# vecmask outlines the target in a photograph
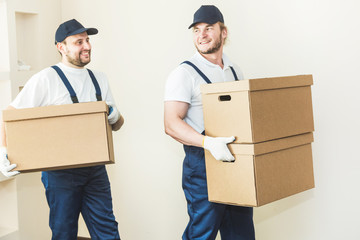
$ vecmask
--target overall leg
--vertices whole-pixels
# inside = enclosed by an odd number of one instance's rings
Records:
[[[220,234],[222,240],[255,240],[255,234],[253,220],[253,208],[249,207],[233,206],[227,205],[224,216],[220,228]]]
[[[42,175],[42,181],[46,190],[47,201],[50,209],[49,224],[52,231],[52,240],[77,240],[78,220],[81,207],[81,187],[79,187],[77,177],[72,169],[69,170],[63,170],[43,172]]]
[[[92,240],[116,240],[120,239],[118,228],[118,224],[115,219],[113,212],[112,200],[111,193],[110,184],[106,170],[105,166],[98,166],[94,167],[91,167],[91,171],[89,176],[89,180],[84,190],[83,205],[81,211],[82,214],[91,236]]]
[[[190,219],[183,235],[183,240],[214,240],[216,237],[226,205],[210,203],[208,199],[205,164],[204,155],[204,150],[201,148],[184,146],[186,155],[183,166],[183,188],[187,202],[188,208],[188,212]]]

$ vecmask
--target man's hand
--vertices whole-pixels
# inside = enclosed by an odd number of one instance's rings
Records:
[[[116,107],[114,107],[111,105],[109,105],[109,109],[108,120],[109,124],[112,125],[116,123],[119,119],[120,118],[120,114]]]
[[[3,175],[7,177],[15,176],[16,175],[20,173],[21,172],[15,171],[10,171],[12,170],[18,165],[14,164],[10,164],[10,163],[7,157],[7,151],[6,147],[0,147],[0,170]]]
[[[227,144],[233,142],[235,139],[235,137],[213,137],[205,136],[203,145],[204,149],[209,150],[210,152],[216,160],[225,161],[234,161],[235,159],[234,157],[229,150],[227,146]]]

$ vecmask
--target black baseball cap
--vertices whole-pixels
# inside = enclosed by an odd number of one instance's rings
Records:
[[[86,28],[80,23],[76,20],[75,19],[71,19],[61,24],[56,31],[55,36],[55,44],[56,44],[65,40],[66,37],[78,34],[86,31],[88,35],[93,35],[98,33],[98,30],[95,28]]]
[[[189,29],[198,23],[202,23],[214,24],[218,22],[220,22],[224,23],[224,19],[222,14],[218,8],[216,6],[212,5],[203,5],[195,12],[193,22],[188,28]]]

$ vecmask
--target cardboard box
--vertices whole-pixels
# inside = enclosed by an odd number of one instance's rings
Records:
[[[312,75],[301,75],[297,76],[243,80],[232,82],[205,84],[201,85],[205,129],[206,135],[218,137],[236,136],[235,143],[256,143],[314,131],[311,91],[311,86],[313,82]]]
[[[251,144],[230,144],[229,148],[235,157],[235,162],[224,162],[216,160],[208,151],[205,151],[206,167],[209,201],[233,205],[250,206],[260,206],[295,194],[309,189],[314,188],[314,180],[312,159],[311,142],[313,142],[313,133],[299,135],[290,137],[261,143]]]
[[[11,163],[17,163],[17,170],[23,172],[61,169],[90,166],[102,164],[114,163],[114,157],[111,125],[108,124],[107,115],[108,108],[105,102],[90,102],[88,103],[82,103],[22,109],[8,110],[3,110],[3,119],[5,123],[6,130],[8,157]]]

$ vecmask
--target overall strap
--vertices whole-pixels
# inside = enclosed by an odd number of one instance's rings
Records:
[[[54,69],[55,69],[58,74],[69,92],[73,103],[79,103],[78,99],[75,92],[72,87],[70,83],[63,72],[58,66],[55,65],[51,67]],[[88,69],[87,70],[90,76],[96,91],[96,97],[97,101],[102,101],[101,92],[99,85],[92,71]]]
[[[236,82],[237,81],[239,80],[235,71],[233,67],[231,65],[230,68],[234,76]]]
[[[194,68],[205,81],[209,84],[211,84],[211,82],[201,70],[191,62],[189,61],[185,61],[181,64],[187,64]]]
[[[73,102],[74,103],[79,103],[78,99],[75,92],[72,87],[68,80],[63,72],[58,66],[54,65],[55,66],[51,66],[58,74],[66,87],[70,94],[71,98],[71,99]]]
[[[101,92],[99,85],[93,73],[90,69],[87,69],[87,71],[88,71],[91,78],[96,91],[96,95],[97,101],[102,101]]]
[[[184,63],[189,65],[193,67],[205,81],[209,84],[211,84],[211,82],[201,70],[195,65],[191,62],[189,61],[185,61],[181,64],[185,64]],[[235,81],[238,81],[239,80],[235,71],[233,67],[231,65],[230,68],[233,74]]]

